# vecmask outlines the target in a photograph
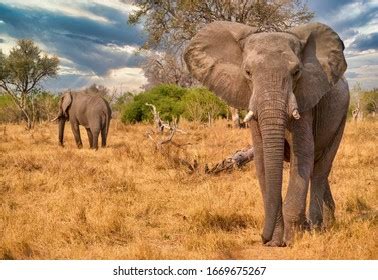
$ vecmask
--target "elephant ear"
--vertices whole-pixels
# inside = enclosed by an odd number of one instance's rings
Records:
[[[302,59],[303,68],[301,77],[298,81],[294,92],[298,103],[299,111],[305,111],[313,108],[326,93],[334,86],[343,75],[347,66],[343,52],[344,48],[344,44],[337,34],[329,26],[319,23],[311,23],[305,25],[299,26],[291,29],[290,32],[296,35],[303,42]]]
[[[184,58],[189,70],[195,78],[232,106],[236,108],[248,108],[251,90],[241,68],[242,60],[242,46],[244,41],[250,34],[255,33],[257,29],[243,24],[230,22],[218,21],[209,24],[198,32],[190,42],[184,53]]]
[[[72,97],[70,92],[66,92],[61,98],[61,105],[62,113],[66,116],[67,116],[67,112],[66,112],[69,106],[71,105],[72,101]]]

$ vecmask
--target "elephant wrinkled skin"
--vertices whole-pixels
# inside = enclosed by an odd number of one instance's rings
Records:
[[[85,126],[89,141],[90,148],[98,149],[98,137],[101,132],[102,147],[105,147],[112,113],[109,105],[107,101],[97,94],[86,91],[80,92],[71,92],[71,91],[63,94],[60,100],[59,107],[59,111],[58,116],[53,120],[58,120],[59,124],[59,143],[62,147],[64,143],[63,144],[65,122],[69,120],[71,124],[71,128],[78,148],[82,148],[82,143],[80,133],[79,125]]]
[[[247,119],[250,123],[255,151],[255,159],[256,171],[264,202],[265,219],[262,240],[266,246],[285,246],[293,241],[294,228],[321,227],[334,219],[335,204],[331,193],[328,178],[344,129],[349,101],[349,91],[347,83],[343,76],[347,66],[343,55],[344,45],[338,35],[329,27],[320,23],[311,23],[293,28],[287,32],[260,33],[254,28],[243,24],[228,22],[213,22],[198,32],[189,44],[184,54],[184,58],[190,72],[201,82],[234,107],[248,110]],[[286,198],[282,200],[282,179],[284,155],[290,157],[290,177]],[[306,199],[310,183],[310,208],[306,219]]]

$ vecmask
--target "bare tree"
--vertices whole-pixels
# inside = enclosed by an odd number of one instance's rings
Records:
[[[148,80],[148,87],[161,83],[172,83],[184,86],[193,86],[193,81],[181,60],[181,54],[188,41],[194,36],[201,27],[208,23],[219,20],[238,22],[258,27],[260,31],[282,31],[299,24],[307,22],[313,18],[314,14],[310,12],[304,0],[190,0],[134,0],[133,2],[138,8],[129,16],[129,24],[135,24],[143,22],[144,28],[148,35],[147,42],[143,45],[143,49],[158,50],[158,54],[151,52],[143,69]],[[168,55],[161,54],[162,50]]]
[[[144,74],[148,81],[148,83],[144,88],[149,89],[161,83],[171,84],[175,84],[184,87],[189,87],[193,85],[195,81],[188,72],[183,65],[183,61],[181,59],[174,56],[168,53],[154,53],[148,57],[142,67]]]
[[[313,18],[314,14],[309,11],[306,1],[300,0],[204,0],[200,1],[178,0],[134,0],[134,4],[139,8],[129,16],[129,23],[134,24],[139,23],[144,19],[144,27],[148,34],[148,39],[143,48],[150,49],[154,49],[161,46],[165,49],[179,49],[196,34],[199,28],[208,23],[219,20],[238,22],[257,27],[260,31],[282,31],[299,24],[307,22]]]

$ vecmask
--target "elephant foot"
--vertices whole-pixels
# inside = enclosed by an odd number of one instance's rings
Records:
[[[273,240],[275,239],[271,240],[267,242],[264,242],[263,240],[263,245],[269,247],[286,247],[286,243],[282,241],[278,240]]]
[[[273,236],[269,239],[265,238],[264,235],[261,235],[262,239],[262,242],[264,246],[273,247],[285,247],[286,245],[284,241],[283,243],[284,229],[284,225],[282,219],[280,219],[274,230]]]
[[[83,145],[81,144],[77,144],[77,148],[80,149],[84,148],[83,147]]]
[[[290,220],[289,222],[285,222],[284,239],[284,241],[287,246],[291,246],[293,243],[294,238],[297,231],[309,231],[311,230],[311,226],[309,222],[309,221],[306,220],[306,218],[302,218],[298,220],[300,221],[296,221]]]

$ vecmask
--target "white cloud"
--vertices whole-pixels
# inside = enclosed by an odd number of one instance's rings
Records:
[[[131,1],[124,1],[124,3],[118,0],[106,0],[108,1],[100,0],[92,0],[91,2],[95,4],[103,5],[109,7],[113,8],[128,14],[128,13],[137,9],[135,6],[130,3],[125,3]]]
[[[15,7],[20,7],[30,9],[39,9],[62,13],[70,16],[77,17],[82,17],[87,18],[92,20],[106,23],[109,22],[107,18],[99,16],[85,9],[85,5],[88,4],[88,1],[79,0],[77,1],[71,1],[67,5],[67,1],[61,0],[50,0],[46,1],[36,0],[2,0],[2,3]],[[109,1],[97,1],[103,4]]]
[[[94,76],[89,79],[90,83],[94,83],[103,85],[109,88],[114,88],[122,92],[130,91],[134,92],[138,92],[141,88],[147,81],[143,74],[142,68],[134,68],[124,67],[126,68],[113,69],[109,71],[107,75],[102,77]]]

